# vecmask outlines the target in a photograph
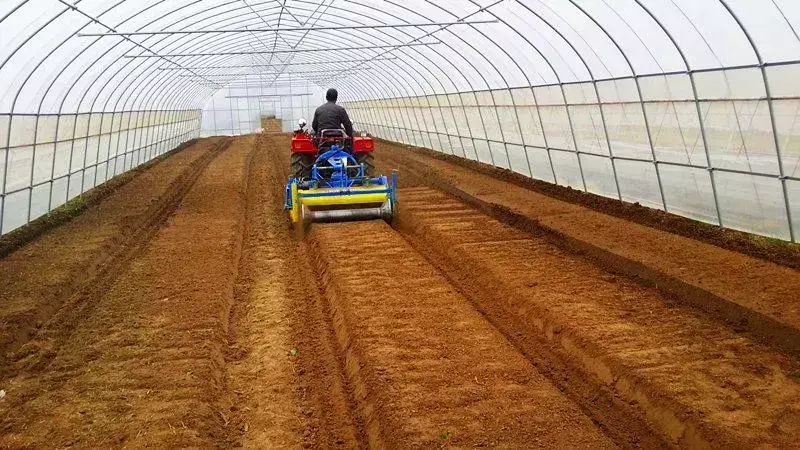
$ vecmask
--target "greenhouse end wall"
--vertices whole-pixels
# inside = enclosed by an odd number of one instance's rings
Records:
[[[105,181],[152,159],[199,135],[201,115],[199,110],[182,111],[123,111],[119,112],[47,115],[0,114],[0,206],[0,234],[5,234],[43,215]]]
[[[406,144],[418,146],[512,170],[529,177],[659,209],[709,223],[795,242],[800,234],[800,123],[800,100],[794,95],[796,80],[800,78],[800,64],[765,68],[772,94],[767,96],[759,67],[613,79],[591,82],[349,102],[345,104],[357,123],[379,137]]]

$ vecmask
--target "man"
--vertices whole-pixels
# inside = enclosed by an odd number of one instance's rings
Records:
[[[340,129],[343,127],[347,136],[353,137],[353,127],[346,111],[344,108],[336,104],[338,97],[338,91],[332,88],[327,91],[326,96],[327,102],[316,109],[312,123],[313,130],[317,135],[321,130],[332,129]]]

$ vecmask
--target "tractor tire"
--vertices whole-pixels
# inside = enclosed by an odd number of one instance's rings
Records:
[[[291,153],[291,176],[298,179],[309,178],[311,175],[311,171],[314,161],[313,155],[311,155],[304,153]]]
[[[364,165],[364,175],[368,177],[374,177],[375,172],[374,157],[370,151],[369,153],[364,153],[358,154],[357,158],[357,162]]]

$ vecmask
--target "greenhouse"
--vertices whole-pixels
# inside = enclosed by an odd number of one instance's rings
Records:
[[[287,9],[279,2],[105,2],[9,1],[1,5],[3,41],[1,58],[0,141],[3,159],[3,233],[45,213],[96,185],[195,136],[250,133],[259,127],[259,115],[276,114],[289,131],[300,117],[309,117],[313,102],[328,84],[336,84],[356,123],[377,136],[507,168],[530,177],[660,209],[715,224],[793,241],[800,228],[791,217],[800,215],[800,162],[797,90],[800,10],[793,2],[772,0],[763,5],[748,1],[496,2],[293,2]]]
[[[789,0],[4,0],[0,2],[0,375],[0,447],[68,446],[436,447],[793,447],[800,439],[800,243],[800,2]],[[319,129],[327,113],[337,125]]]

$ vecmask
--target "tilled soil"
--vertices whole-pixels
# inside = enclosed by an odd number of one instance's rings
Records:
[[[632,222],[547,196],[498,177],[492,176],[397,145],[379,144],[376,153],[381,169],[399,168],[405,177],[412,176],[420,183],[448,193],[524,231],[544,234],[559,246],[590,257],[606,271],[634,277],[657,287],[666,294],[716,317],[742,332],[780,350],[800,357],[800,271],[678,235]]]
[[[239,218],[243,212],[241,193],[247,156],[253,149],[240,140],[214,156],[155,235],[96,287],[91,285],[88,295],[64,306],[50,322],[14,355],[15,376],[4,382],[6,393],[0,408],[3,421],[2,446],[67,446],[160,445],[198,445],[222,435],[221,418],[212,406],[223,386],[225,337],[239,247]]]
[[[229,140],[216,138],[203,141],[180,152],[139,175],[80,216],[6,257],[0,260],[0,297],[3,301],[0,313],[0,375],[5,376],[12,366],[8,356],[32,338],[41,328],[45,327],[62,305],[69,300],[80,303],[90,290],[100,285],[108,273],[123,264],[137,248],[145,243],[179,202],[187,189],[215,155],[229,144]]]
[[[395,229],[381,221],[319,225],[291,231],[283,214],[283,187],[288,171],[288,137],[262,135],[202,140],[151,168],[75,220],[50,232],[0,261],[9,269],[0,275],[6,363],[0,376],[0,447],[333,447],[646,447],[792,447],[800,436],[800,388],[797,356],[777,350],[731,328],[715,314],[692,308],[633,278],[616,274],[534,229],[513,226],[439,190],[420,170],[406,170],[404,156],[396,153],[377,163],[401,168],[400,219]],[[726,274],[704,271],[711,284],[722,283]],[[502,192],[502,186],[483,179],[487,193]]]
[[[800,244],[786,242],[778,239],[768,238],[701,222],[677,215],[646,207],[636,203],[630,203],[543,181],[533,179],[513,171],[453,155],[422,148],[393,143],[389,141],[378,140],[377,149],[387,148],[393,151],[410,152],[427,160],[435,159],[452,166],[467,168],[473,173],[484,174],[536,193],[543,194],[550,199],[574,204],[628,221],[656,228],[663,231],[684,236],[702,242],[796,269],[800,269]]]
[[[747,339],[708,318],[680,308],[661,297],[657,291],[607,273],[539,238],[524,234],[440,192],[425,188],[404,190],[400,229],[412,237],[419,250],[471,290],[474,302],[502,330],[523,346],[536,346],[532,339],[551,344],[557,351],[600,384],[610,387],[619,397],[638,404],[644,414],[676,445],[728,447],[743,445],[750,448],[767,441],[787,448],[800,439],[800,429],[793,429],[800,410],[799,367],[791,359]]]
[[[282,211],[284,200],[282,186],[288,173],[288,165],[278,166],[270,164],[280,146],[267,136],[259,136],[256,140],[256,150],[252,157],[247,192],[247,209],[243,244],[229,334],[230,346],[228,360],[228,396],[222,400],[232,425],[228,443],[256,447],[288,447],[297,445],[329,444],[351,448],[359,445],[361,438],[353,421],[336,352],[333,348],[331,329],[325,318],[320,296],[302,243],[293,238]]]
[[[311,237],[311,248],[323,288],[330,303],[340,347],[346,358],[346,373],[355,392],[371,446],[381,447],[410,442],[425,448],[444,445],[501,447],[568,446],[596,448],[614,447],[613,443],[570,401],[528,363],[525,358],[458,293],[456,289],[400,236],[385,223],[372,222],[364,224],[329,225],[316,227]],[[355,245],[362,247],[359,253],[348,252]]]

